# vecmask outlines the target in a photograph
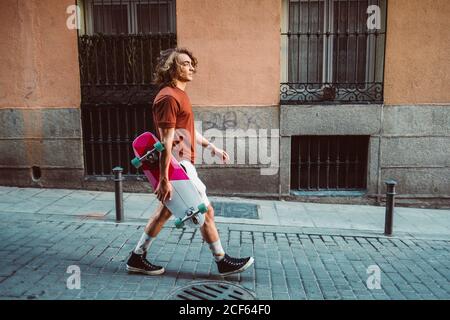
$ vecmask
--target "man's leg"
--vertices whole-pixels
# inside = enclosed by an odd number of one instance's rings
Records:
[[[201,233],[203,238],[208,244],[211,250],[216,261],[220,261],[224,256],[224,252],[221,244],[219,235],[215,224],[214,217],[214,211],[213,207],[209,204],[208,210],[205,214],[205,221],[201,229]]]
[[[201,229],[202,238],[207,242],[215,260],[220,274],[224,276],[243,271],[253,264],[254,260],[253,257],[241,258],[233,258],[227,255],[223,250],[218,232],[214,220],[214,211],[206,194],[206,187],[199,178],[194,165],[187,161],[183,161],[180,163],[193,183],[196,187],[204,204],[208,207],[208,211],[205,214],[205,221]]]
[[[219,240],[219,235],[217,229],[215,225],[214,216],[214,211],[213,207],[209,204],[208,209],[208,210],[205,214],[205,220],[204,224],[201,228],[201,233],[204,240],[209,243]]]
[[[159,233],[164,225],[171,216],[172,215],[168,208],[161,203],[160,202],[158,207],[152,216],[149,220],[145,228],[145,233],[149,235],[150,237],[155,238]]]
[[[208,244],[211,250],[218,267],[219,273],[224,276],[229,275],[243,271],[253,264],[254,260],[253,257],[241,258],[233,258],[227,255],[224,251],[222,247],[218,231],[215,224],[214,217],[214,211],[213,207],[209,204],[207,213],[205,215],[205,220],[204,224],[201,228],[202,237]]]
[[[127,263],[127,269],[130,271],[143,273],[151,275],[156,275],[165,272],[163,267],[154,265],[147,261],[146,258],[147,252],[151,244],[171,215],[170,211],[161,202],[156,210],[149,220],[139,241],[136,247],[133,251]]]

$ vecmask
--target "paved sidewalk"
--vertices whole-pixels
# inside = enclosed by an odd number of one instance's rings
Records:
[[[374,232],[376,234],[382,234],[384,230],[385,208],[376,206],[308,203],[223,197],[209,197],[213,202],[218,201],[229,203],[243,203],[254,204],[258,206],[259,219],[251,219],[216,217],[217,223],[255,225],[288,226],[296,226],[305,230],[310,229],[325,228]],[[0,187],[0,211],[15,213],[28,213],[66,215],[91,218],[108,221],[115,221],[115,204],[113,192],[108,192],[77,190]],[[394,233],[412,236],[417,235],[434,237],[438,236],[450,239],[450,210],[422,209],[396,207],[394,219]],[[157,206],[158,202],[155,195],[142,193],[124,193],[124,215],[126,221],[147,221]]]
[[[450,299],[450,214],[449,210],[429,210],[405,208],[396,208],[394,237],[384,237],[382,233],[384,225],[384,207],[327,205],[212,197],[213,201],[232,201],[258,204],[260,220],[217,217],[218,225],[224,247],[231,255],[254,255],[256,264],[244,273],[225,278],[254,292],[258,299]],[[156,205],[155,196],[146,194],[125,194],[125,222],[118,224],[114,222],[114,194],[105,192],[0,187],[0,299],[163,299],[174,289],[195,280],[221,280],[208,248],[203,242],[198,231],[193,229],[178,230],[167,225],[153,244],[149,253],[151,260],[164,265],[167,271],[164,275],[154,277],[128,274],[125,269],[126,259],[142,233],[143,225]],[[68,289],[66,283],[71,274],[65,272],[73,264],[81,269],[81,289]],[[381,289],[368,289],[367,282],[371,266],[379,266],[381,273]]]

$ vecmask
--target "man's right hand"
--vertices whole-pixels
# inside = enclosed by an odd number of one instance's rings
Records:
[[[161,179],[154,193],[156,194],[158,200],[164,203],[168,200],[171,200],[172,193],[173,191],[172,186],[168,179],[164,178],[162,179]]]

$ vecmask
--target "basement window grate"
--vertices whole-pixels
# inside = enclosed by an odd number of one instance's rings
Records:
[[[291,163],[291,189],[305,191],[319,191],[326,190],[333,191],[362,190],[367,188],[367,168],[368,158],[369,136],[296,136],[292,138]]]

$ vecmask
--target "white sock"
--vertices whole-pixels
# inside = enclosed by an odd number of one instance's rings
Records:
[[[147,251],[154,239],[154,238],[151,237],[144,232],[143,233],[135,249],[134,248],[134,253],[138,254],[142,254]]]
[[[209,244],[209,248],[210,248],[214,258],[216,262],[221,261],[224,257],[225,253],[222,247],[220,239],[215,242]]]

